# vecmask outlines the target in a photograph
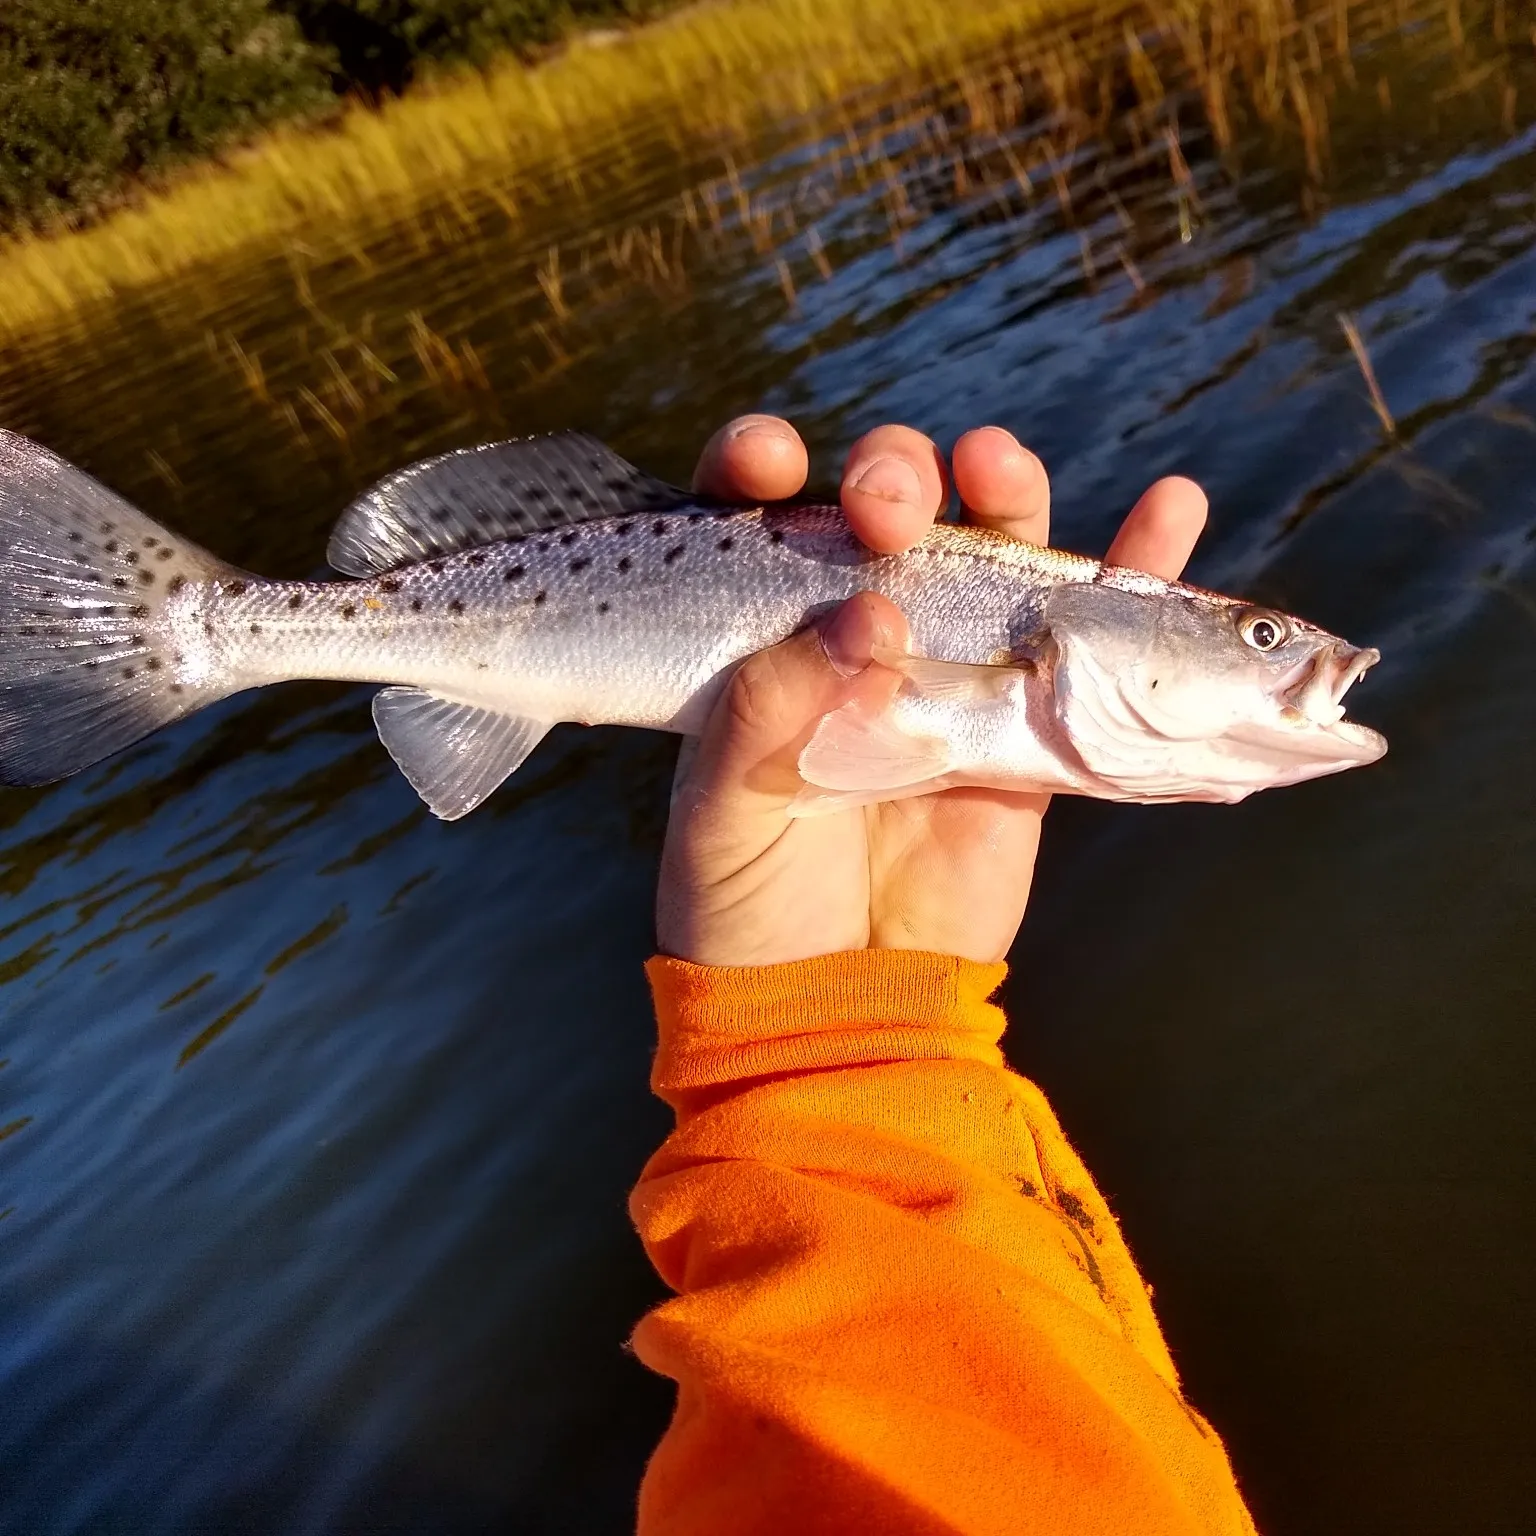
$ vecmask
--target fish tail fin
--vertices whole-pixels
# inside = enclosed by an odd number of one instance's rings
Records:
[[[91,765],[232,690],[212,682],[190,682],[181,671],[167,610],[188,586],[235,574],[230,566],[172,534],[80,470],[24,437],[0,429],[0,784],[47,784]]]

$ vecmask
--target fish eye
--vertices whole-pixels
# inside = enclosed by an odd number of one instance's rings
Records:
[[[1290,625],[1283,616],[1266,610],[1247,610],[1238,620],[1237,627],[1242,638],[1249,645],[1262,652],[1269,652],[1283,644],[1290,634]]]

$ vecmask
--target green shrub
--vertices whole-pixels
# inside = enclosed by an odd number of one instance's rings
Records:
[[[270,10],[265,0],[0,0],[0,225],[13,227],[96,205],[129,180],[176,160],[200,155],[275,118],[315,109],[328,101],[327,59],[303,37],[293,18]]]
[[[527,51],[554,42],[577,20],[634,19],[663,8],[669,0],[0,0],[0,232],[94,212],[135,180],[169,164],[204,155],[270,121],[323,108],[339,93],[401,91],[424,65],[464,60],[479,65],[507,48]]]
[[[423,64],[463,60],[479,65],[508,48],[526,51],[558,40],[575,20],[637,19],[661,9],[665,0],[272,0],[275,6],[296,18],[309,40],[329,51],[335,63],[338,87],[400,91]]]

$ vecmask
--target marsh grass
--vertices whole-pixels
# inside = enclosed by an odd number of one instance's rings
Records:
[[[1432,21],[1445,34],[1456,64],[1439,97],[1486,96],[1507,133],[1518,120],[1519,91],[1506,56],[1529,44],[1502,0],[1057,0],[834,0],[717,0],[599,46],[580,45],[548,63],[457,75],[377,110],[354,106],[331,131],[278,130],[222,166],[200,169],[91,230],[0,245],[0,335],[15,339],[85,315],[100,323],[100,301],[194,273],[238,253],[243,261],[285,250],[297,271],[341,258],[363,273],[410,245],[421,257],[499,229],[511,304],[536,303],[532,352],[559,370],[579,348],[571,335],[612,290],[640,287],[669,303],[688,293],[691,273],[747,244],[791,310],[833,264],[818,217],[849,193],[878,202],[894,245],[939,202],[972,208],[981,197],[1015,209],[1050,201],[1077,241],[1086,284],[1115,272],[1145,297],[1144,234],[1103,179],[1107,144],[1155,169],[1181,244],[1189,244],[1207,214],[1184,148],[1188,134],[1239,175],[1243,141],[1261,133],[1294,168],[1303,212],[1316,214],[1331,176],[1335,113],[1365,102],[1388,132],[1401,108],[1373,55],[1380,39]],[[777,130],[784,146],[827,140],[791,186],[748,186],[736,163]],[[1114,203],[1122,234],[1106,247],[1095,221]],[[450,383],[470,365],[437,360],[427,376]],[[629,203],[648,216],[616,229],[614,212]]]
[[[1196,9],[1098,12],[971,57],[928,79],[814,103],[749,174],[738,166],[733,141],[716,145],[713,170],[658,196],[639,220],[614,219],[594,189],[560,239],[547,239],[548,217],[531,226],[498,183],[466,181],[390,228],[398,262],[412,242],[426,259],[445,243],[498,275],[494,334],[472,338],[435,294],[376,308],[370,255],[360,244],[326,256],[316,240],[288,243],[294,308],[307,318],[302,346],[273,359],[229,329],[209,338],[210,355],[251,406],[280,419],[293,445],[309,455],[370,458],[369,435],[392,430],[403,402],[433,394],[471,437],[498,432],[498,396],[509,388],[538,395],[607,353],[638,307],[683,319],[707,285],[728,280],[759,326],[802,322],[839,270],[883,250],[899,264],[918,263],[937,229],[980,237],[1004,264],[1026,247],[1056,242],[1071,255],[1045,285],[1054,298],[1110,290],[1112,312],[1129,312],[1213,277],[1212,317],[1243,302],[1254,283],[1253,260],[1222,237],[1246,220],[1244,164],[1263,163],[1266,200],[1289,201],[1293,223],[1311,221],[1388,140],[1409,141],[1390,83],[1430,91],[1440,114],[1465,114],[1488,135],[1507,132],[1510,96],[1532,86],[1491,37],[1481,51],[1462,4],[1452,19],[1441,1],[1282,7],[1221,2]],[[1317,339],[1364,355],[1347,328]],[[1393,429],[1378,389],[1371,397],[1389,437]],[[362,319],[348,289],[370,290]]]

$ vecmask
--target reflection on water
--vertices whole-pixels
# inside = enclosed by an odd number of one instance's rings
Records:
[[[736,408],[769,406],[802,422],[826,469],[859,430],[896,417],[950,439],[978,420],[1001,420],[1039,448],[1054,472],[1059,542],[1094,549],[1154,473],[1193,473],[1213,492],[1213,526],[1193,576],[1300,611],[1387,654],[1357,705],[1394,743],[1382,766],[1229,810],[1058,806],[1034,910],[1016,956],[1014,1059],[1048,1088],[1118,1206],[1157,1291],[1191,1394],[1226,1431],[1263,1529],[1302,1532],[1517,1530],[1536,1487],[1522,1425],[1532,1409],[1532,981],[1536,646],[1536,58],[1512,8],[1409,5],[1195,12],[1055,36],[905,92],[871,93],[699,166],[656,159],[621,192],[510,226],[491,186],[145,294],[13,347],[0,374],[0,421],[39,437],[230,560],[278,576],[318,571],[329,521],[356,489],[414,455],[495,435],[583,425],[658,472],[681,477],[706,430]],[[23,1531],[621,1530],[669,1397],[619,1347],[656,1289],[624,1221],[623,1196],[665,1120],[644,1091],[651,1032],[640,975],[672,747],[644,733],[562,730],[468,823],[428,819],[373,737],[364,691],[299,685],[228,702],[57,789],[0,794],[0,1518]],[[1356,325],[1388,411],[1379,420],[1340,318]]]

